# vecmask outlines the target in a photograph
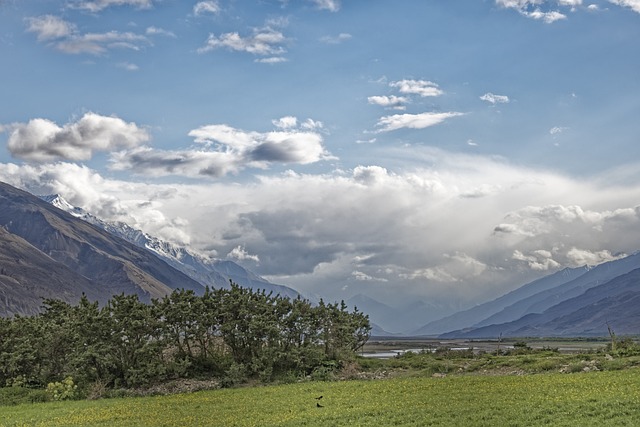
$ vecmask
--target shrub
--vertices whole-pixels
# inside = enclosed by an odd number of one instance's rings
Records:
[[[232,363],[227,371],[221,380],[220,385],[224,388],[229,388],[247,381],[247,368],[242,364],[235,363]]]
[[[50,396],[52,400],[57,401],[68,400],[73,399],[76,395],[77,385],[74,384],[73,378],[69,376],[65,378],[62,382],[53,382],[48,384],[46,391]]]
[[[315,381],[330,381],[334,379],[334,369],[329,366],[319,366],[314,369],[311,374],[311,379]]]

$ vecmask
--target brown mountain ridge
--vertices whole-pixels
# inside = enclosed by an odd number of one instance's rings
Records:
[[[91,299],[104,302],[117,293],[136,294],[144,301],[164,296],[179,288],[191,289],[200,294],[205,290],[201,284],[175,269],[149,252],[75,217],[24,191],[0,182],[0,316],[9,316],[15,314],[34,314],[40,310],[42,299],[54,297],[73,303],[84,293]]]

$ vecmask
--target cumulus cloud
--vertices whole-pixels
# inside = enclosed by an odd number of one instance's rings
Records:
[[[217,0],[210,0],[206,1],[200,1],[194,5],[193,10],[194,15],[198,16],[206,14],[220,14],[221,9]]]
[[[400,93],[409,94],[415,94],[424,97],[434,97],[442,95],[444,92],[439,88],[437,84],[430,81],[422,80],[402,80],[389,83],[389,86],[398,89]]]
[[[545,0],[496,0],[496,4],[504,8],[509,8],[517,10],[520,14],[529,18],[542,21],[549,24],[557,21],[567,19],[566,15],[556,10],[552,10],[542,9],[549,3]],[[571,6],[572,8],[580,4],[580,1],[572,0],[558,0],[555,5],[562,6]]]
[[[426,113],[414,114],[399,114],[381,117],[375,125],[380,128],[377,132],[388,132],[404,128],[417,129],[422,129],[439,124],[450,118],[464,115],[463,113],[455,112],[436,113],[432,112],[424,112]]]
[[[608,0],[612,3],[619,6],[629,8],[635,12],[640,13],[640,0]]]
[[[546,271],[559,268],[561,265],[552,258],[552,253],[547,250],[536,250],[526,255],[516,249],[512,255],[512,259],[526,262],[530,269],[538,271]]]
[[[504,95],[497,95],[489,92],[481,96],[480,97],[481,100],[488,102],[494,105],[500,103],[509,103],[510,101],[509,97]]]
[[[27,31],[34,33],[39,41],[46,42],[51,46],[64,53],[71,54],[84,54],[101,55],[112,49],[121,49],[140,50],[143,46],[150,45],[149,41],[145,36],[129,32],[110,31],[105,33],[80,33],[74,25],[58,17],[50,15],[28,18],[26,22],[28,23]]]
[[[102,151],[107,152],[120,149],[134,147],[149,140],[150,136],[146,129],[140,127],[132,122],[128,123],[117,117],[110,117],[92,113],[87,113],[76,122],[59,126],[50,120],[39,118],[31,120],[27,123],[17,123],[9,126],[10,134],[7,145],[9,151],[15,157],[31,161],[42,162],[61,160],[69,160],[78,161],[90,159],[95,151]]]
[[[406,108],[404,104],[408,103],[409,99],[405,97],[393,96],[371,96],[367,98],[369,104],[377,105],[382,106],[386,108],[400,109],[404,109]]]
[[[130,150],[123,150],[112,155],[112,170],[131,170],[137,173],[156,176],[171,175],[179,175],[193,177],[219,177],[248,168],[267,169],[272,163],[299,164],[309,164],[333,157],[324,149],[322,136],[313,129],[322,125],[310,119],[306,120],[299,125],[296,117],[288,116],[273,121],[274,126],[281,130],[263,133],[238,129],[225,125],[206,125],[188,132],[201,147],[184,150],[159,150],[148,147],[140,147]]]
[[[567,256],[573,263],[576,266],[588,265],[593,266],[609,261],[622,258],[626,256],[626,254],[613,255],[609,250],[602,250],[592,251],[583,249],[573,248],[568,251]]]
[[[270,27],[265,27],[258,29],[254,29],[252,35],[243,37],[238,32],[224,33],[218,36],[210,34],[204,46],[198,49],[198,53],[204,53],[223,48],[233,51],[250,53],[250,54],[262,56],[275,55],[280,55],[286,52],[284,45],[288,39],[279,31]]]
[[[227,254],[227,258],[236,260],[240,261],[244,261],[249,260],[257,263],[261,262],[258,256],[249,254],[243,246],[239,245],[234,248]]]

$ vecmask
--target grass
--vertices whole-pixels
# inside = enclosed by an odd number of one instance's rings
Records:
[[[492,376],[476,375],[456,375],[443,378],[409,377],[368,381],[308,382],[285,385],[205,391],[188,394],[89,401],[55,402],[0,407],[0,427],[29,426],[226,426],[450,426],[603,426],[634,426],[640,418],[640,369],[582,373]],[[324,408],[317,407],[315,397],[324,396],[320,401]]]

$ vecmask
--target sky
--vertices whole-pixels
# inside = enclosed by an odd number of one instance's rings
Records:
[[[361,293],[393,306],[421,300],[452,311],[493,299],[531,280],[565,268],[614,260],[640,248],[640,0],[255,0],[47,0],[0,0],[0,180],[37,194],[56,194],[106,220],[123,221],[155,236],[220,259],[230,259],[276,283],[287,285],[309,296],[344,300]]]

